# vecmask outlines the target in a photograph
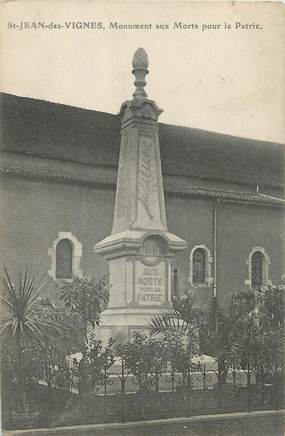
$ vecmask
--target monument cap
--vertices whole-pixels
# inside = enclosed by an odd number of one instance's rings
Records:
[[[133,93],[133,97],[141,99],[142,98],[148,98],[144,88],[146,84],[145,77],[148,73],[149,60],[146,51],[142,48],[138,48],[135,52],[133,57],[132,64],[133,68],[132,72],[135,76],[135,80],[134,84],[136,88],[135,92]]]

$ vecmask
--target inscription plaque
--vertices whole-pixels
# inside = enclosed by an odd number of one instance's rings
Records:
[[[158,306],[163,304],[166,300],[166,266],[165,262],[161,262],[154,266],[148,266],[144,264],[140,261],[136,261],[135,266],[135,298],[136,302],[140,305],[154,305]]]

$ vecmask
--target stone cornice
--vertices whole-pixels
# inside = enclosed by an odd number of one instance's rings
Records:
[[[269,198],[262,195],[249,192],[240,192],[214,189],[203,187],[185,187],[179,188],[179,186],[174,187],[164,179],[164,191],[166,195],[170,195],[188,198],[198,198],[208,200],[219,200],[227,202],[249,204],[259,206],[284,207],[285,203],[284,200],[280,199]],[[95,186],[107,189],[115,190],[116,182],[109,177],[91,176],[84,177],[80,175],[61,174],[45,169],[28,169],[20,166],[0,165],[0,175],[4,177],[17,177],[25,179],[41,180],[45,180],[52,183],[58,183],[87,186]]]
[[[121,106],[119,114],[118,114],[121,120],[122,127],[132,120],[135,121],[154,123],[155,126],[157,122],[159,117],[162,111],[154,101],[149,99],[140,99],[134,98],[133,100],[129,100],[124,102]]]

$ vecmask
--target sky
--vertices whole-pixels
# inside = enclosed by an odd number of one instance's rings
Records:
[[[9,2],[2,5],[1,20],[1,90],[4,92],[113,113],[117,113],[122,102],[131,98],[134,88],[131,62],[134,51],[139,47],[144,47],[149,57],[149,71],[146,90],[150,99],[154,99],[164,111],[160,117],[161,122],[183,125],[240,136],[285,143],[285,6],[279,3],[215,2],[184,2],[124,1],[102,2],[89,0],[77,2],[66,0]],[[111,22],[121,24],[151,24],[152,28],[147,30],[122,30],[110,28]],[[102,22],[103,29],[71,29],[72,24],[67,28],[66,22]],[[61,29],[34,29],[30,27],[34,23],[61,24]],[[174,28],[175,23],[182,23],[187,29]],[[29,23],[28,28],[20,30],[22,21]],[[230,24],[231,28],[225,28],[225,23]],[[165,27],[156,29],[157,24]]]

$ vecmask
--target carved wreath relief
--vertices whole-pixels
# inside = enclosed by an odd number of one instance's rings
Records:
[[[154,145],[152,138],[144,137],[140,139],[140,147],[139,170],[138,195],[138,200],[142,205],[148,217],[152,221],[154,221],[156,213],[155,205],[157,205],[158,201],[158,188],[156,172],[155,164]]]

